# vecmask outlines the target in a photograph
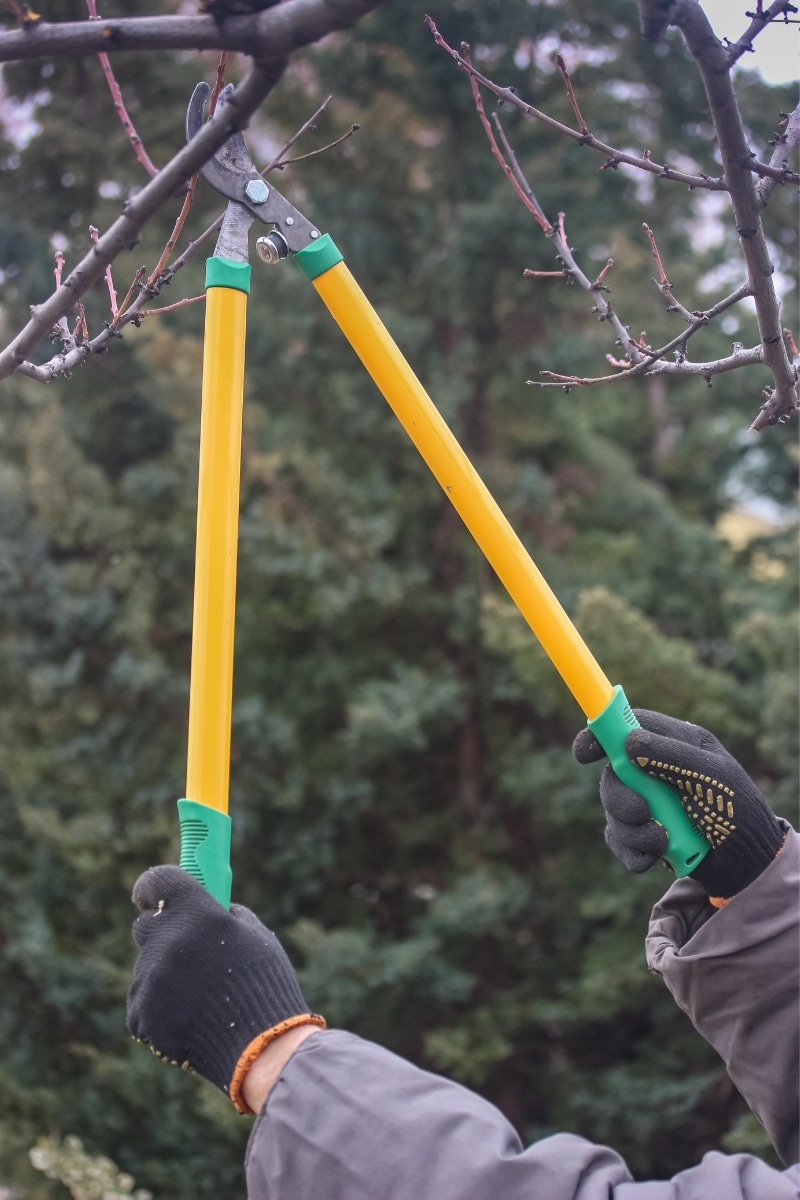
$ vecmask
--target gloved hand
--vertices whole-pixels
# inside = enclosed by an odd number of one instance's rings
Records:
[[[228,1094],[240,1112],[251,1111],[239,1094],[248,1069],[270,1041],[295,1025],[312,1024],[325,1028],[324,1018],[311,1014],[301,992],[296,975],[277,937],[248,909],[234,904],[228,912],[190,875],[174,865],[148,869],[134,885],[133,900],[142,913],[133,923],[133,937],[140,948],[128,997],[127,1022],[131,1035],[150,1046],[156,1056],[200,1074]]]
[[[647,710],[634,710],[642,728],[629,732],[624,747],[631,760],[648,774],[664,780],[675,790],[683,807],[712,848],[691,875],[717,901],[729,899],[749,885],[773,860],[783,844],[783,831],[752,779],[711,733],[701,727]],[[667,846],[667,832],[651,817],[646,801],[620,781],[608,764],[601,777],[600,793],[607,820],[605,839],[611,850],[631,872],[641,873],[653,866]],[[572,748],[577,761],[584,764],[600,760],[606,755],[589,728],[580,731]]]

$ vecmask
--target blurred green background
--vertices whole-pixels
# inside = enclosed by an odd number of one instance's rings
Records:
[[[309,1003],[337,1023],[474,1087],[501,1107],[527,1140],[565,1128],[614,1145],[639,1177],[668,1176],[714,1147],[771,1151],[718,1062],[643,963],[647,912],[668,881],[662,870],[634,879],[604,849],[596,770],[576,767],[569,748],[583,717],[310,287],[289,264],[270,270],[255,261],[249,315],[232,776],[234,894],[279,932],[299,969]],[[742,761],[778,811],[793,818],[797,803],[797,425],[747,433],[768,376],[756,369],[703,381],[637,382],[569,393],[525,386],[543,370],[604,375],[614,339],[581,290],[521,273],[556,268],[552,247],[515,197],[490,153],[464,76],[432,41],[419,6],[395,0],[357,27],[297,56],[247,136],[260,164],[333,92],[334,102],[293,153],[324,146],[357,122],[361,130],[335,149],[271,177],[334,240],[610,677],[624,684],[632,702],[707,724]],[[130,328],[71,377],[44,387],[16,376],[1,385],[0,464],[0,1182],[31,1200],[66,1195],[28,1161],[36,1139],[78,1135],[90,1155],[107,1155],[159,1200],[215,1200],[244,1194],[242,1155],[250,1123],[201,1080],[164,1068],[127,1037],[123,1008],[132,961],[130,889],[141,869],[177,858],[176,800],[184,789],[203,314],[200,303]],[[561,120],[573,119],[551,53],[564,53],[590,127],[610,143],[716,174],[715,144],[700,83],[676,35],[654,46],[639,39],[632,0],[438,0],[431,13],[450,44],[470,41],[478,68]],[[0,147],[2,334],[9,338],[52,287],[54,248],[74,264],[144,178],[114,112],[98,62],[90,58],[4,67],[6,137]],[[613,256],[610,299],[623,320],[658,346],[680,331],[680,317],[665,312],[642,222],[653,227],[675,292],[688,309],[709,307],[745,277],[723,201],[621,170],[598,173],[601,157],[506,109],[504,127],[548,217],[564,210],[570,241],[591,277]],[[185,105],[198,78],[213,82],[217,56],[186,53],[115,56],[114,68],[151,158],[162,164],[182,143]],[[743,73],[737,85],[753,148],[761,157],[794,93]],[[792,323],[797,235],[793,195],[776,191],[765,221]],[[113,267],[120,296],[143,262],[152,270],[180,206],[178,198]],[[751,310],[739,308],[692,342],[693,357],[711,359],[758,338]],[[158,304],[201,293],[204,250],[191,259]],[[218,214],[220,202],[201,182],[181,248]],[[106,2],[103,16],[176,11],[178,1]],[[84,19],[80,0],[41,1],[44,17]],[[110,314],[100,285],[85,300],[92,334]]]

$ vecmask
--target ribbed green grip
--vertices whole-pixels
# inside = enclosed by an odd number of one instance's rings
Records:
[[[177,801],[181,836],[181,850],[179,866],[199,881],[214,898],[227,909],[230,905],[232,878],[230,862],[231,821],[229,815],[219,810],[184,798]]]
[[[665,828],[669,839],[667,848],[662,856],[678,877],[689,875],[699,864],[710,849],[710,845],[694,826],[684,809],[676,792],[666,782],[650,776],[630,761],[625,750],[625,738],[631,730],[640,727],[622,688],[617,686],[610,704],[595,718],[588,721],[588,725],[607,754],[614,771],[621,780],[645,799],[654,818]]]

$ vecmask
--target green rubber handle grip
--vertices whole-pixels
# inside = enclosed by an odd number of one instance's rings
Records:
[[[214,898],[228,910],[230,903],[232,876],[230,861],[231,821],[227,813],[184,798],[177,801],[181,836],[181,850],[179,866],[197,879]]]
[[[598,716],[586,722],[607,754],[614,771],[621,780],[645,799],[655,820],[664,827],[669,839],[667,847],[661,857],[670,865],[678,877],[689,875],[699,864],[711,847],[695,827],[684,809],[676,792],[666,783],[645,773],[629,759],[625,750],[625,738],[631,730],[640,727],[622,688],[617,684],[612,700]]]

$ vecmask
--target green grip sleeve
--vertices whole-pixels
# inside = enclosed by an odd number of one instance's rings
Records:
[[[655,820],[664,827],[668,835],[668,844],[663,856],[678,877],[686,876],[696,868],[710,849],[710,845],[698,831],[685,811],[676,792],[664,781],[650,776],[630,761],[625,750],[625,738],[631,730],[640,727],[622,688],[617,685],[612,699],[604,710],[595,718],[588,721],[588,725],[607,754],[614,771],[621,780],[645,799]]]
[[[229,815],[219,810],[184,798],[177,801],[181,836],[181,850],[179,866],[197,879],[214,898],[227,909],[230,905],[232,878],[230,862],[231,821]]]
[[[344,259],[329,234],[325,234],[316,241],[297,252],[292,260],[308,280],[312,281],[335,265]]]

